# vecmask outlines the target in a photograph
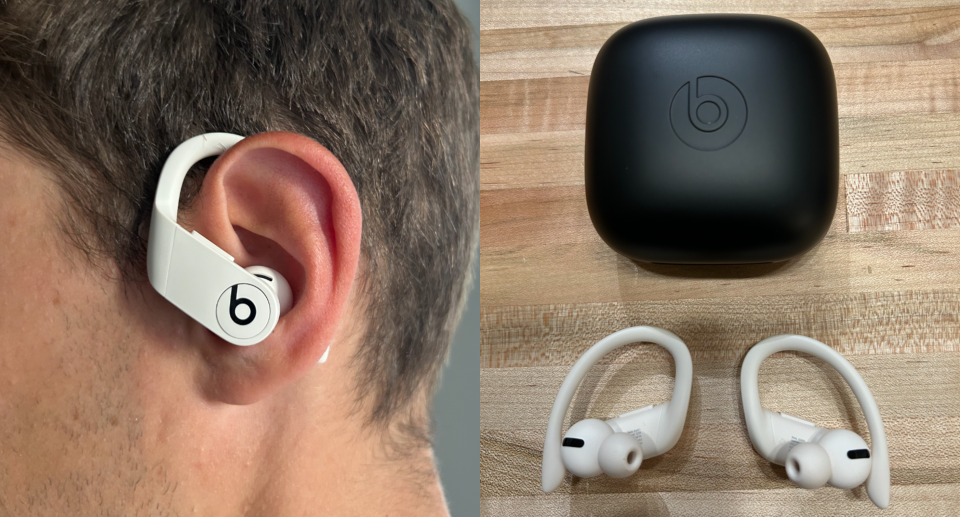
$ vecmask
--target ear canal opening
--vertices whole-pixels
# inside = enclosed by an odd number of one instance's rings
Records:
[[[636,457],[636,451],[631,450],[628,454],[627,457],[627,461],[630,465],[633,463]]]

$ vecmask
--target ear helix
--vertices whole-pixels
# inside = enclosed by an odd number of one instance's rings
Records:
[[[784,335],[765,339],[751,349],[744,360],[741,372],[741,393],[745,418],[751,442],[759,454],[773,463],[785,466],[789,478],[802,488],[817,488],[827,483],[839,488],[853,488],[866,482],[867,493],[876,506],[883,509],[889,505],[890,489],[889,461],[883,424],[876,402],[859,373],[843,356],[825,344],[804,336]],[[869,449],[862,437],[849,430],[829,430],[785,413],[775,413],[762,407],[759,399],[758,376],[760,363],[768,356],[784,350],[799,351],[813,355],[825,361],[837,370],[852,389],[860,404],[870,432],[873,451]]]
[[[559,486],[567,469],[579,477],[590,477],[605,473],[612,477],[626,477],[637,471],[643,459],[668,452],[678,441],[686,418],[692,382],[692,361],[687,347],[677,336],[665,330],[653,327],[633,327],[616,332],[598,342],[576,362],[561,386],[551,413],[544,443],[542,473],[542,487],[545,492],[550,493]],[[669,402],[634,410],[609,420],[588,419],[575,423],[560,440],[562,423],[575,391],[591,366],[609,352],[621,346],[639,342],[652,342],[666,348],[673,357],[676,369],[674,394]]]

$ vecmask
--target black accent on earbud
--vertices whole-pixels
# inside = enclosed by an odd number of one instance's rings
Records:
[[[564,438],[563,443],[562,441],[562,446],[567,447],[582,448],[584,445],[584,440],[577,438]]]
[[[256,308],[253,302],[246,298],[237,298],[238,288],[239,284],[232,286],[229,309],[229,314],[232,320],[238,325],[246,325],[250,323],[255,319],[257,312]],[[242,319],[237,316],[236,309],[240,305],[246,305],[250,312],[248,317]]]
[[[254,276],[264,279],[268,281],[273,281],[273,278],[260,274],[254,274]]]
[[[861,459],[870,458],[870,453],[868,449],[858,449],[856,450],[849,450],[847,453],[847,457],[851,459]]]

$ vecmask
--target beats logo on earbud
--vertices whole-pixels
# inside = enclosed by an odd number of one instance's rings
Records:
[[[677,443],[685,422],[692,384],[692,360],[686,345],[675,335],[665,330],[653,327],[632,327],[612,334],[597,343],[576,362],[562,384],[550,415],[543,450],[542,489],[549,494],[561,484],[566,470],[580,477],[592,477],[603,473],[616,478],[627,477],[637,471],[643,459],[659,455],[668,451]],[[676,369],[674,394],[669,402],[632,411],[609,420],[587,419],[574,424],[561,439],[561,429],[564,417],[577,388],[589,369],[605,355],[616,348],[636,342],[653,342],[667,349],[673,357]]]
[[[889,505],[890,491],[889,459],[883,425],[876,402],[859,373],[843,356],[825,344],[807,337],[792,335],[784,335],[765,339],[751,349],[744,360],[741,372],[741,391],[745,418],[750,438],[758,453],[772,463],[785,466],[788,477],[800,487],[811,489],[827,484],[848,490],[866,482],[869,498],[881,509]],[[869,429],[873,450],[872,454],[863,438],[850,430],[829,430],[793,416],[768,410],[760,405],[758,386],[759,363],[772,354],[786,350],[805,352],[825,361],[838,371],[851,388],[860,404]]]
[[[148,276],[152,286],[163,296],[191,317],[228,342],[243,346],[253,345],[265,339],[275,327],[280,316],[291,308],[292,294],[289,284],[278,272],[263,266],[252,266],[245,269],[234,263],[234,258],[197,232],[188,232],[176,223],[181,188],[185,177],[194,164],[204,158],[221,154],[241,140],[241,136],[224,133],[209,133],[189,139],[174,150],[162,169],[152,216],[148,246]]]
[[[683,84],[674,96],[670,108],[670,118],[673,129],[678,138],[691,148],[703,151],[715,151],[728,146],[738,138],[746,125],[747,117],[747,106],[743,95],[735,85],[726,79],[714,76],[702,76],[694,80]]]
[[[238,338],[249,338],[260,333],[267,324],[269,320],[267,312],[262,310],[258,312],[257,307],[270,307],[267,297],[261,289],[249,283],[240,283],[232,286],[222,293],[217,303],[217,320],[222,329],[233,337]],[[292,295],[288,282],[280,274],[269,268],[262,266],[250,266],[246,271],[265,281],[279,299],[281,315],[290,308]]]

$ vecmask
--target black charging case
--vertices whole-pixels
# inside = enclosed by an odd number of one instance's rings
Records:
[[[821,42],[803,26],[777,17],[746,15],[693,15],[653,18],[632,24],[615,33],[603,46],[595,60],[589,84],[585,152],[585,188],[590,217],[601,238],[615,251],[638,261],[683,264],[727,264],[784,261],[812,249],[828,231],[836,208],[839,178],[838,120],[836,86],[831,60]]]

